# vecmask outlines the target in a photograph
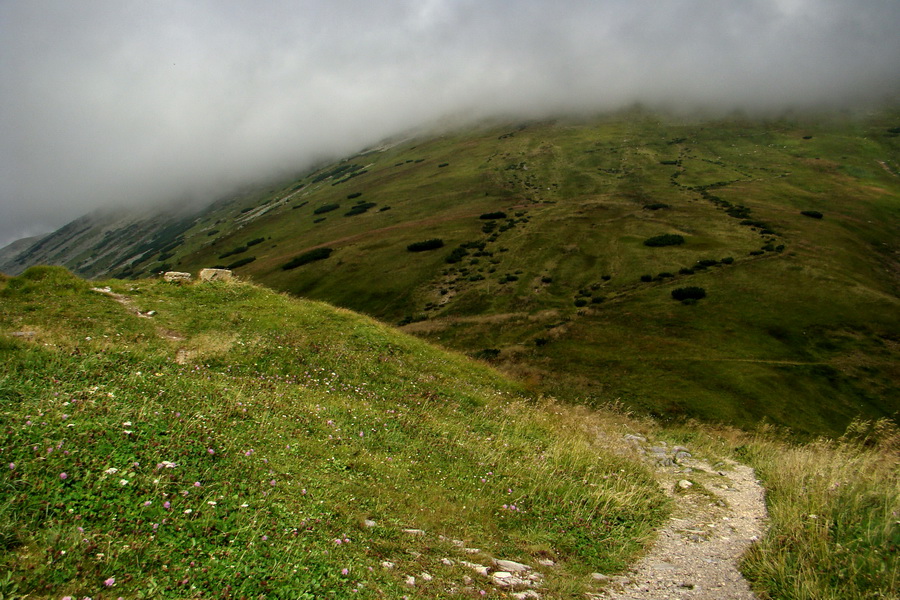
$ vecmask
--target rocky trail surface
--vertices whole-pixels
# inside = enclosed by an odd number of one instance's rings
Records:
[[[649,447],[642,436],[628,436],[629,440],[662,470],[663,483],[675,501],[675,509],[668,523],[661,531],[653,548],[629,573],[611,578],[604,590],[593,598],[614,600],[673,599],[696,600],[756,600],[755,596],[736,566],[748,547],[763,535],[767,516],[763,490],[750,467],[730,462],[718,463],[714,466],[692,457],[686,448],[676,446],[670,449],[663,444]]]

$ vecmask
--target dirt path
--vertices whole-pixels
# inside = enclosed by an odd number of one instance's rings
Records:
[[[741,556],[764,533],[766,516],[764,493],[751,468],[740,464],[717,464],[716,470],[705,462],[691,458],[683,458],[676,464],[662,468],[663,485],[671,492],[676,502],[676,508],[670,521],[660,532],[655,547],[626,575],[615,577],[597,598],[620,600],[661,600],[665,599],[706,600],[753,600],[757,599],[736,567]],[[661,454],[651,452],[659,447],[650,449],[649,456],[658,458]]]

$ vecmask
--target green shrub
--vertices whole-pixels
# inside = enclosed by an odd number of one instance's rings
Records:
[[[643,208],[647,210],[657,210],[670,208],[669,204],[658,202],[660,203],[653,203],[644,205]]]
[[[648,274],[647,274],[640,276],[640,280],[643,282],[652,282],[653,280],[653,276]]]
[[[256,257],[250,256],[251,257],[246,257],[234,262],[230,264],[225,267],[230,270],[236,269],[240,267],[250,263],[256,260]]]
[[[689,287],[677,288],[670,292],[673,298],[680,301],[691,300],[698,300],[703,298],[707,295],[703,288],[694,286],[687,286]]]
[[[688,268],[680,268],[679,270],[679,274],[686,275],[690,275],[695,273],[694,269]]]
[[[214,229],[210,231],[207,234],[208,237],[216,234],[219,233],[220,230],[218,229]]]
[[[288,270],[316,261],[328,258],[332,254],[333,249],[324,247],[322,248],[317,248],[299,255],[281,267],[284,270]]]
[[[823,214],[821,212],[812,210],[805,210],[800,213],[801,214],[805,216],[817,219],[821,219],[823,218]]]
[[[587,305],[588,301],[584,298],[578,298],[574,301],[574,305],[577,307],[583,307]]]
[[[441,168],[449,166],[449,165],[450,164],[445,162],[438,165],[438,168]]]
[[[664,234],[662,235],[656,236],[649,238],[643,242],[644,245],[650,247],[658,247],[684,244],[685,240],[681,235],[673,234]]]
[[[235,248],[220,255],[218,258],[222,259],[237,254],[244,252],[248,249],[247,246],[240,246]]]
[[[356,193],[352,193],[346,196],[347,199],[354,199],[359,197],[363,194],[360,192],[354,192]]]
[[[367,212],[371,208],[377,205],[371,202],[364,202],[353,206],[348,212],[343,215],[346,217],[353,216]]]
[[[468,255],[468,251],[463,246],[459,246],[452,251],[445,259],[445,263],[446,262],[451,264],[460,262],[464,258]]]
[[[723,264],[729,265],[733,263],[735,258],[731,257],[726,257],[719,261]]]
[[[321,214],[329,212],[337,209],[341,206],[336,203],[330,203],[314,209],[313,214]]]
[[[259,237],[261,238],[256,238],[247,242],[245,247],[250,247],[261,243],[265,241],[265,237]]]
[[[444,243],[442,239],[436,238],[412,243],[407,246],[407,250],[411,252],[419,252],[433,250],[443,247]]]
[[[492,212],[481,214],[478,218],[484,220],[504,219],[507,217],[506,213],[501,211],[495,211],[497,212]]]

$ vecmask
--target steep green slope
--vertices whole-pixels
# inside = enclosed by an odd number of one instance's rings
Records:
[[[751,427],[764,418],[805,433],[838,433],[855,417],[893,416],[900,408],[898,239],[900,183],[895,113],[858,120],[830,118],[763,122],[736,119],[691,123],[634,113],[584,122],[553,122],[464,130],[384,146],[236,204],[198,224],[173,264],[189,271],[216,264],[291,294],[326,300],[406,326],[409,332],[496,362],[537,389],[582,403],[616,400],[659,416],[693,416]],[[702,287],[707,297],[693,304],[674,302],[670,293],[681,287]],[[444,242],[438,249],[410,253],[409,245],[435,238]],[[321,247],[322,258],[295,266],[289,261]],[[667,235],[675,244],[647,245],[645,241]]]
[[[485,578],[463,584],[472,571],[460,561],[486,562],[492,557],[528,562],[552,559],[557,566],[545,570],[542,597],[580,597],[594,586],[590,572],[621,570],[644,545],[668,507],[646,468],[614,452],[606,440],[623,434],[588,414],[534,404],[522,396],[520,386],[479,363],[442,350],[363,317],[319,303],[292,299],[250,284],[170,284],[157,281],[115,282],[98,289],[58,268],[35,267],[16,278],[0,280],[0,489],[0,594],[48,597],[344,597],[353,594],[363,598],[473,596],[503,597]]]

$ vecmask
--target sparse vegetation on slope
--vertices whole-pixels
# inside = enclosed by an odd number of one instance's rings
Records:
[[[646,468],[611,451],[601,432],[609,426],[586,412],[527,401],[516,384],[484,366],[351,313],[240,283],[177,285],[155,281],[111,282],[108,293],[57,268],[39,267],[0,283],[0,452],[3,458],[0,505],[1,594],[49,597],[343,597],[380,598],[401,597],[504,597],[460,561],[553,559],[555,566],[544,571],[543,597],[572,597],[594,588],[591,571],[620,571],[648,540],[667,505]],[[479,550],[464,553],[452,540]]]

